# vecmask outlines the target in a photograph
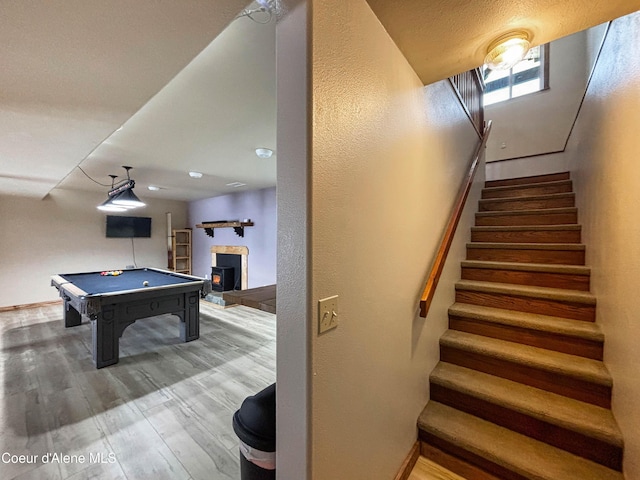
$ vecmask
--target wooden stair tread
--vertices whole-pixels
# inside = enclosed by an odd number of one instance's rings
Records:
[[[468,480],[452,472],[435,462],[429,459],[424,456],[420,455],[417,460],[407,480]]]
[[[486,242],[470,242],[466,244],[467,248],[484,249],[523,250],[542,250],[585,251],[586,249],[584,244],[569,243],[512,243],[504,242],[506,243]]]
[[[525,188],[533,188],[553,186],[560,185],[571,185],[573,180],[567,179],[565,180],[558,180],[543,182],[526,183],[522,184],[512,185],[508,185],[489,187],[484,187],[483,191],[506,191],[519,190]]]
[[[532,286],[515,284],[500,283],[469,280],[459,280],[455,286],[456,290],[460,290],[489,293],[495,293],[537,298],[542,298],[552,300],[566,301],[588,305],[596,305],[596,297],[590,293],[582,291],[557,288]]]
[[[621,448],[623,444],[622,434],[610,410],[520,383],[441,361],[432,372],[430,378],[431,382],[445,387],[532,417],[544,422],[564,428]]]
[[[464,260],[460,263],[462,268],[500,269],[501,270],[513,270],[533,272],[556,273],[590,276],[591,271],[590,267],[575,265],[551,264],[528,263],[510,262],[487,261],[479,260]]]
[[[576,195],[572,192],[562,192],[560,193],[541,194],[526,196],[511,197],[491,198],[484,198],[479,200],[479,204],[491,203],[514,202],[536,200],[542,200],[560,198],[564,198],[573,197]]]
[[[582,226],[578,224],[556,224],[554,225],[515,225],[493,226],[472,226],[470,230],[480,232],[509,232],[532,231],[563,231],[567,230],[580,231]]]
[[[564,207],[562,208],[534,209],[532,210],[521,210],[499,211],[477,212],[475,216],[489,216],[512,215],[541,215],[559,213],[577,213],[577,207]]]
[[[624,480],[623,474],[528,437],[431,400],[419,417],[418,424],[420,429],[474,454],[483,457],[528,479],[543,480]]]
[[[599,326],[595,323],[545,315],[503,309],[485,306],[456,302],[449,309],[449,315],[505,325],[518,327],[588,340],[600,342],[604,341],[604,336]]]
[[[485,181],[485,188],[491,188],[495,186],[510,185],[528,185],[536,183],[546,183],[561,180],[570,180],[570,172],[566,171],[567,172],[559,172],[555,173],[511,178],[496,180],[489,180]]]
[[[537,369],[555,373],[611,388],[612,382],[610,374],[602,362],[586,358],[545,349],[453,330],[447,330],[440,339],[440,345],[468,352],[472,352]]]

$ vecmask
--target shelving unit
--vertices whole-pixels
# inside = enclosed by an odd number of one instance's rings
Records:
[[[240,237],[244,237],[244,228],[254,226],[254,223],[249,221],[250,222],[230,221],[232,222],[212,222],[204,223],[196,225],[197,228],[203,228],[208,236],[213,237],[215,228],[233,228],[236,234]]]
[[[172,229],[172,270],[178,273],[182,273],[191,275],[192,265],[192,260],[191,256],[192,248],[192,229]]]

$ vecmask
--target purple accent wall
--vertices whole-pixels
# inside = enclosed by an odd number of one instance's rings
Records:
[[[193,230],[192,273],[201,277],[209,276],[211,272],[211,246],[218,245],[247,246],[249,250],[248,261],[248,287],[253,288],[276,283],[276,250],[277,236],[276,187],[261,190],[237,193],[191,202],[188,208],[189,224]],[[202,228],[196,228],[196,225],[206,221],[246,219],[251,219],[255,225],[245,228],[244,238],[237,236],[233,228],[215,229],[213,238],[209,237]]]

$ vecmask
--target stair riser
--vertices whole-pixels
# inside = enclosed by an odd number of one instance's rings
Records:
[[[494,231],[480,231],[471,229],[471,242],[508,243],[574,243],[579,244],[581,241],[581,234],[580,230],[556,230],[552,231],[546,230],[542,230]]]
[[[533,200],[525,199],[509,199],[487,200],[481,200],[479,203],[479,212],[498,211],[507,211],[530,210],[557,208],[574,207],[575,201],[573,194],[562,197],[551,197],[547,199],[537,199]]]
[[[543,442],[590,460],[615,470],[621,471],[622,465],[622,450],[615,446],[570,430],[490,402],[440,385],[431,383],[430,390],[430,399],[444,404]]]
[[[480,268],[462,267],[461,279],[514,284],[568,289],[584,291],[590,291],[590,277],[587,275],[581,275],[565,274],[542,272],[533,272],[485,268]]]
[[[419,430],[419,439],[421,442],[421,454],[428,458],[432,459],[442,466],[466,479],[473,480],[530,480],[523,476],[474,453],[458,446],[442,438],[431,432]]]
[[[563,193],[572,193],[572,183],[569,181],[563,183],[550,185],[526,186],[517,187],[501,190],[483,189],[481,196],[482,199],[498,198],[513,198],[544,195]]]
[[[462,303],[467,303],[475,305],[479,305],[538,314],[585,321],[595,322],[595,305],[590,305],[579,303],[549,299],[527,297],[498,293],[456,290],[456,301]]]
[[[556,181],[569,180],[570,176],[569,172],[563,172],[561,173],[542,175],[521,178],[498,180],[485,181],[485,188],[494,187],[516,185],[523,185]]]
[[[611,389],[608,387],[572,377],[559,372],[552,372],[494,357],[476,352],[471,352],[447,346],[441,344],[440,355],[442,361],[479,371],[538,388],[561,395],[605,408],[610,408]]]
[[[577,224],[577,212],[564,212],[560,213],[547,213],[523,215],[517,214],[509,214],[485,216],[481,215],[476,215],[476,226],[501,226],[518,225],[522,226],[533,225],[552,225]]]
[[[585,250],[549,250],[527,249],[477,248],[472,246],[467,248],[467,260],[491,261],[525,263],[537,263],[559,265],[585,265]]]
[[[449,328],[455,330],[522,344],[597,360],[603,360],[603,342],[592,341],[580,338],[528,329],[520,327],[495,323],[474,319],[465,318],[449,315]]]

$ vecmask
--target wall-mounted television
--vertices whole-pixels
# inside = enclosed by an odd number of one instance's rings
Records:
[[[151,238],[151,217],[138,217],[124,216],[106,215],[106,238],[129,238],[140,237]]]

